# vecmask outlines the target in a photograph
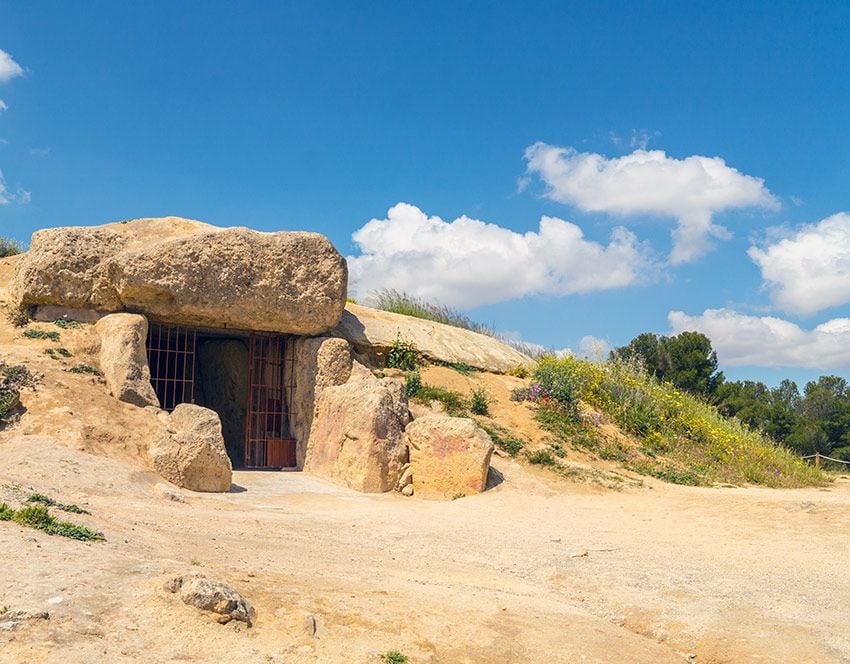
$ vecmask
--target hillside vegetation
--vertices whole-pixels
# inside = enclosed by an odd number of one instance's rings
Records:
[[[723,417],[716,408],[697,397],[651,376],[639,363],[616,359],[600,363],[568,357],[560,359],[547,358],[540,361],[533,373],[533,385],[516,396],[536,403],[536,417],[542,426],[566,441],[582,445],[637,472],[677,483],[699,485],[726,483],[739,485],[749,483],[775,487],[796,487],[822,484],[827,480],[820,471],[807,464],[797,455],[735,419]],[[639,442],[639,447],[605,443],[594,433],[600,422],[599,414],[610,419]],[[580,401],[592,407],[590,414],[581,414]]]

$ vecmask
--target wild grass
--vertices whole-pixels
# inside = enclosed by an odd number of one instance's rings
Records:
[[[477,424],[489,435],[495,446],[502,450],[512,457],[515,457],[526,446],[526,442],[513,434],[505,428],[495,423],[488,423],[477,421]]]
[[[534,377],[544,379],[549,401],[538,401],[537,417],[542,426],[566,441],[575,441],[579,420],[572,409],[561,405],[579,399],[609,416],[624,430],[632,434],[641,444],[633,448],[612,442],[598,443],[596,450],[600,456],[621,462],[627,467],[638,472],[681,484],[756,484],[773,487],[793,487],[821,485],[827,481],[825,475],[758,431],[750,429],[737,420],[724,418],[713,406],[650,375],[636,362],[615,360],[599,363],[567,357],[560,359],[550,358],[538,364]]]
[[[422,383],[412,400],[416,403],[429,406],[432,402],[436,401],[442,404],[446,414],[456,417],[466,417],[468,410],[468,405],[463,396],[457,392],[436,386]]]
[[[391,650],[382,654],[381,657],[385,664],[407,664],[409,660],[407,656],[396,650]]]
[[[84,514],[89,514],[91,513],[75,504],[68,504],[60,503],[48,496],[38,493],[32,493],[26,500],[27,503],[34,503],[41,504],[47,507],[55,507],[61,510],[69,513]]]
[[[394,313],[432,321],[468,330],[491,337],[534,359],[538,359],[552,354],[552,350],[539,345],[519,341],[496,331],[492,326],[486,325],[473,320],[466,315],[451,307],[430,302],[402,291],[391,289],[385,289],[371,293],[370,297],[375,308]]]
[[[13,510],[3,502],[0,506],[0,521],[12,521],[18,524],[40,530],[50,535],[57,535],[81,541],[105,541],[103,535],[83,526],[59,520],[50,514],[47,506],[43,504],[28,504],[17,510]]]

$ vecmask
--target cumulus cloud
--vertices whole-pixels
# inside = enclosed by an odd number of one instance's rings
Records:
[[[509,229],[464,216],[449,222],[435,216],[429,216],[413,205],[399,203],[390,209],[385,219],[373,219],[352,235],[362,255],[348,257],[352,290],[362,299],[375,289],[392,288],[447,305],[468,308],[533,295],[562,296],[624,287],[651,279],[657,269],[648,247],[626,228],[615,228],[607,245],[587,240],[577,225],[554,217],[542,216],[537,232],[518,233]]]
[[[13,192],[8,189],[2,172],[0,170],[0,205],[5,205],[13,203],[27,204],[31,199],[31,193],[20,188]]]
[[[753,246],[748,251],[749,256],[758,265],[775,305],[791,314],[810,315],[827,308],[850,302],[850,213],[839,213],[812,225],[807,225],[778,239],[774,238],[763,248]]]
[[[558,147],[539,142],[526,149],[527,172],[540,177],[547,187],[546,196],[553,200],[575,206],[585,211],[610,213],[621,216],[654,215],[674,218],[678,223],[672,233],[673,245],[669,260],[674,265],[694,260],[713,248],[712,239],[729,239],[729,231],[712,220],[715,213],[735,208],[756,207],[775,210],[779,208],[779,202],[764,185],[763,179],[747,175],[729,166],[719,157],[690,156],[684,159],[669,157],[664,151],[639,149],[622,157],[610,159],[597,153],[581,153],[570,147]]]
[[[773,317],[760,317],[741,314],[729,309],[707,309],[701,315],[691,316],[679,311],[669,312],[668,319],[674,335],[687,330],[701,332],[710,338],[722,365],[728,366],[794,367],[833,371],[850,367],[850,318],[837,318],[807,330],[789,321]]]

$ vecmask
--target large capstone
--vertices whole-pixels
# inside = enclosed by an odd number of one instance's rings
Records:
[[[316,335],[337,325],[343,310],[347,291],[347,267],[344,259],[324,236],[315,233],[297,232],[262,233],[245,228],[220,228],[187,219],[171,217],[156,219],[141,219],[95,227],[70,227],[41,230],[33,235],[30,251],[17,265],[8,291],[15,304],[22,307],[48,305],[108,312],[128,311],[146,314],[160,322],[198,327],[244,329],[303,335]]]

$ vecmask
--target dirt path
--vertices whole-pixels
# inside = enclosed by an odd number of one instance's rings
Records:
[[[377,662],[379,652],[397,648],[416,662],[683,662],[752,662],[849,662],[850,641],[844,634],[850,591],[846,534],[850,525],[850,482],[842,481],[830,490],[696,489],[659,484],[618,492],[577,485],[498,460],[506,481],[486,494],[445,503],[351,493],[298,473],[236,473],[237,492],[219,496],[188,494],[181,504],[155,494],[156,477],[121,463],[29,437],[14,438],[9,431],[0,435],[0,484],[14,482],[87,507],[93,516],[76,518],[106,532],[106,544],[83,544],[0,523],[0,555],[11,572],[0,579],[0,605],[50,611],[52,617],[0,635],[1,662],[221,662],[228,658],[248,662]],[[215,624],[159,589],[166,576],[195,570],[230,582],[256,605],[259,617],[254,627]],[[306,634],[303,619],[311,613],[320,625],[316,637]]]

